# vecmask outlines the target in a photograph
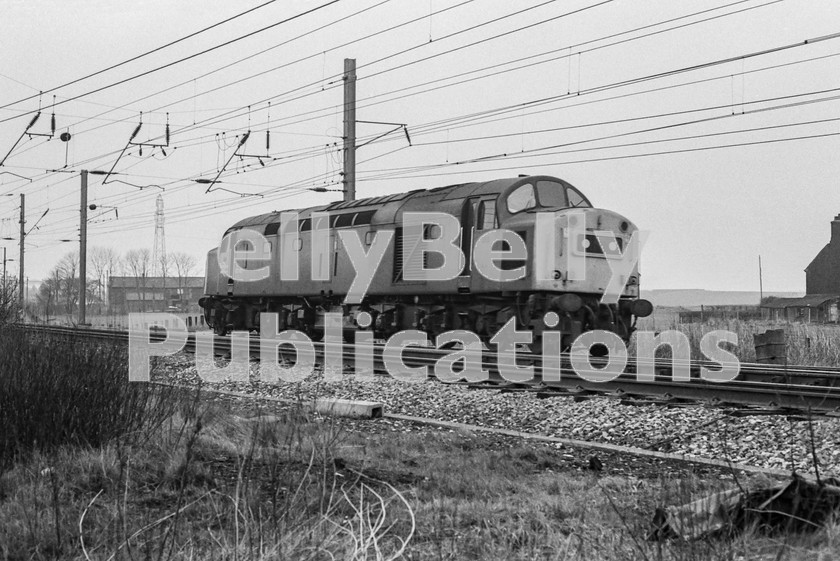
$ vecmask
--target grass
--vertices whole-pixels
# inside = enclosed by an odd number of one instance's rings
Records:
[[[75,338],[53,339],[39,339],[28,336],[22,331],[7,326],[0,329],[0,397],[0,465],[13,461],[15,457],[36,448],[43,451],[67,444],[98,446],[109,442],[142,436],[170,415],[178,400],[174,391],[144,384],[126,384],[125,349],[120,345],[91,342]]]
[[[650,474],[644,478],[601,476],[572,468],[561,451],[548,447],[487,440],[484,436],[448,431],[388,431],[377,427],[378,420],[352,424],[314,417],[297,408],[231,413],[226,407],[194,402],[156,429],[156,435],[141,446],[66,447],[20,460],[0,477],[0,557],[7,559],[502,559],[757,559],[782,552],[782,560],[840,551],[837,525],[813,535],[794,536],[786,542],[750,533],[733,538],[696,541],[646,541],[656,507],[680,503],[732,483],[686,475]]]
[[[729,477],[695,475],[685,468],[646,469],[631,477],[587,472],[569,451],[507,437],[430,429],[393,421],[353,421],[318,417],[298,404],[262,406],[229,398],[217,402],[198,393],[162,393],[147,385],[126,383],[119,349],[101,345],[83,348],[74,342],[31,341],[9,331],[0,333],[4,365],[2,419],[15,429],[3,437],[5,461],[0,468],[0,559],[157,560],[182,559],[410,559],[414,560],[475,559],[635,559],[680,560],[833,558],[840,550],[840,525],[833,523],[815,533],[775,538],[748,532],[732,537],[691,541],[647,541],[653,515],[658,507],[683,504],[705,494],[735,484]]]
[[[657,330],[673,329],[686,334],[689,339],[692,357],[702,357],[700,350],[700,341],[705,334],[715,330],[727,330],[736,333],[738,337],[738,345],[733,350],[741,362],[755,362],[754,334],[773,329],[783,329],[785,333],[787,360],[790,365],[829,366],[840,366],[840,345],[836,344],[840,336],[840,326],[827,324],[792,323],[765,321],[744,321],[734,320],[713,320],[701,323],[678,323],[674,322],[669,325],[657,324]],[[643,321],[638,327],[642,330],[648,330],[651,326]]]

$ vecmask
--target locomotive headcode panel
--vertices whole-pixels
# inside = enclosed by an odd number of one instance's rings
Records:
[[[354,321],[359,312],[368,312],[374,321],[366,328],[382,339],[409,328],[424,331],[432,338],[452,329],[467,329],[487,341],[513,317],[520,329],[532,329],[537,340],[544,329],[561,330],[565,347],[586,330],[607,330],[627,341],[634,330],[636,318],[651,314],[652,304],[639,298],[639,254],[642,240],[634,223],[613,211],[595,208],[583,193],[563,180],[548,176],[524,176],[419,190],[290,211],[268,213],[243,220],[227,229],[219,246],[208,253],[205,295],[200,301],[208,325],[221,334],[234,330],[259,330],[261,312],[278,313],[279,329],[297,329],[316,338],[323,333],[325,312],[342,312],[345,332],[364,329]],[[548,312],[561,321],[544,321]]]

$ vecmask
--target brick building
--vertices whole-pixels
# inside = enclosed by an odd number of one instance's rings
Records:
[[[151,277],[113,276],[109,278],[108,291],[110,311],[115,314],[124,314],[134,312],[147,312],[178,311],[190,313],[199,313],[198,299],[204,294],[204,277]]]
[[[840,294],[840,215],[837,215],[831,223],[831,236],[829,241],[805,269],[806,277],[806,295],[829,294]]]
[[[806,295],[801,298],[769,299],[761,305],[765,319],[804,322],[840,323],[840,214],[830,224],[830,240],[805,269],[806,277]]]

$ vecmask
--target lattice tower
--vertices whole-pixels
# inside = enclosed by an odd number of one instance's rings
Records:
[[[166,250],[164,226],[164,203],[161,195],[158,195],[156,201],[155,224],[154,245],[152,259],[152,268],[154,276],[161,277],[165,276],[166,272],[162,264],[166,262]]]

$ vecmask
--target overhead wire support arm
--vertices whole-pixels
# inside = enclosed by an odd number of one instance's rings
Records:
[[[357,145],[356,148],[360,148],[401,129],[403,130],[409,146],[413,146],[408,131],[408,125],[404,123],[369,121],[357,120],[356,123],[358,123],[388,125],[396,126],[394,128],[361,144]]]
[[[141,185],[121,180],[113,180],[109,183],[121,183],[133,187],[137,188],[141,190],[148,188],[158,188],[162,190],[166,190],[163,186],[156,184]],[[111,175],[119,175],[115,173]]]
[[[165,157],[167,153],[163,149],[170,146],[170,133],[169,114],[167,111],[166,115],[165,138],[165,143],[159,144],[147,142],[133,142],[133,140],[129,140],[129,145],[136,146],[140,146],[140,154],[142,157],[142,148],[143,146],[155,148],[156,147],[161,148],[162,151]],[[140,114],[140,126],[142,126],[142,111]],[[137,130],[139,131],[139,126]]]
[[[137,136],[142,126],[142,115],[141,117],[141,121],[134,130],[125,146],[122,150],[110,169],[105,175],[105,177],[102,182],[103,185],[107,183],[108,178],[113,174],[116,166],[127,150],[132,144],[133,139]]]
[[[13,172],[5,171],[1,171],[0,175],[11,175],[28,181],[32,183],[33,179]],[[14,180],[12,181],[16,181],[18,180]]]
[[[88,207],[89,210],[94,211],[98,209],[106,209],[102,212],[96,217],[103,216],[113,210],[115,214],[115,219],[101,220],[89,220],[88,223],[97,223],[106,222],[112,220],[119,220],[118,207],[114,206],[107,206],[94,204],[90,204]]]
[[[45,137],[49,139],[53,138],[55,136],[56,128],[55,102],[56,96],[53,96],[53,102],[51,118],[51,124],[49,133],[43,133],[25,132],[30,138],[36,136],[41,137]],[[41,111],[39,106],[38,114],[40,115]],[[40,107],[40,100],[39,105]]]
[[[39,229],[38,225],[45,216],[46,216],[50,209],[48,207],[42,214],[35,223],[24,235],[27,236],[33,232],[35,230]]]
[[[41,111],[38,111],[31,120],[23,132],[3,158],[0,161],[0,166],[2,166],[8,157],[9,157],[20,142],[28,133],[29,129],[37,122],[41,115]]]
[[[237,147],[235,155],[239,157],[241,160],[245,158],[256,158],[262,167],[266,167],[263,158],[270,159],[270,131],[268,127],[270,123],[270,110],[271,104],[269,100],[268,105],[268,115],[265,134],[266,133],[265,139],[266,153],[265,155],[249,154],[244,154],[237,152],[242,146],[241,144]],[[251,132],[250,125],[250,113],[251,107],[249,104],[248,109],[248,136]]]
[[[239,196],[244,198],[247,197],[257,197],[264,198],[264,195],[260,193],[242,193],[225,188],[220,188],[215,189],[218,191],[223,191],[231,193]]]
[[[249,130],[242,137],[233,153],[219,170],[217,174],[213,180],[199,179],[193,180],[196,182],[202,184],[210,184],[204,194],[209,193],[215,183],[219,182],[218,179],[233,159],[234,157],[238,156],[237,152],[245,143],[250,135],[251,131]]]
[[[244,158],[256,158],[259,162],[262,167],[265,167],[265,164],[262,158],[269,159],[272,157],[268,154],[269,138],[267,129],[266,134],[266,146],[267,152],[265,155],[249,154],[242,154],[237,151],[242,147],[242,143],[238,147],[233,155],[240,158],[240,160]],[[250,135],[250,131],[248,131],[247,135]]]
[[[0,166],[2,166],[18,145],[25,135],[31,138],[36,136],[45,137],[49,139],[54,137],[56,128],[56,119],[54,107],[55,105],[55,97],[54,95],[53,104],[53,111],[51,117],[51,130],[49,134],[45,133],[40,133],[30,132],[31,129],[39,119],[42,113],[39,101],[39,109],[28,124],[23,132],[3,158],[0,161]]]
[[[223,191],[243,197],[257,197],[264,198],[264,195],[261,193],[241,193],[230,189],[219,187],[214,190],[217,191]],[[214,184],[219,184],[223,183],[222,181],[206,179],[207,178],[201,178],[193,180],[193,181],[199,184],[208,184],[212,186]]]

